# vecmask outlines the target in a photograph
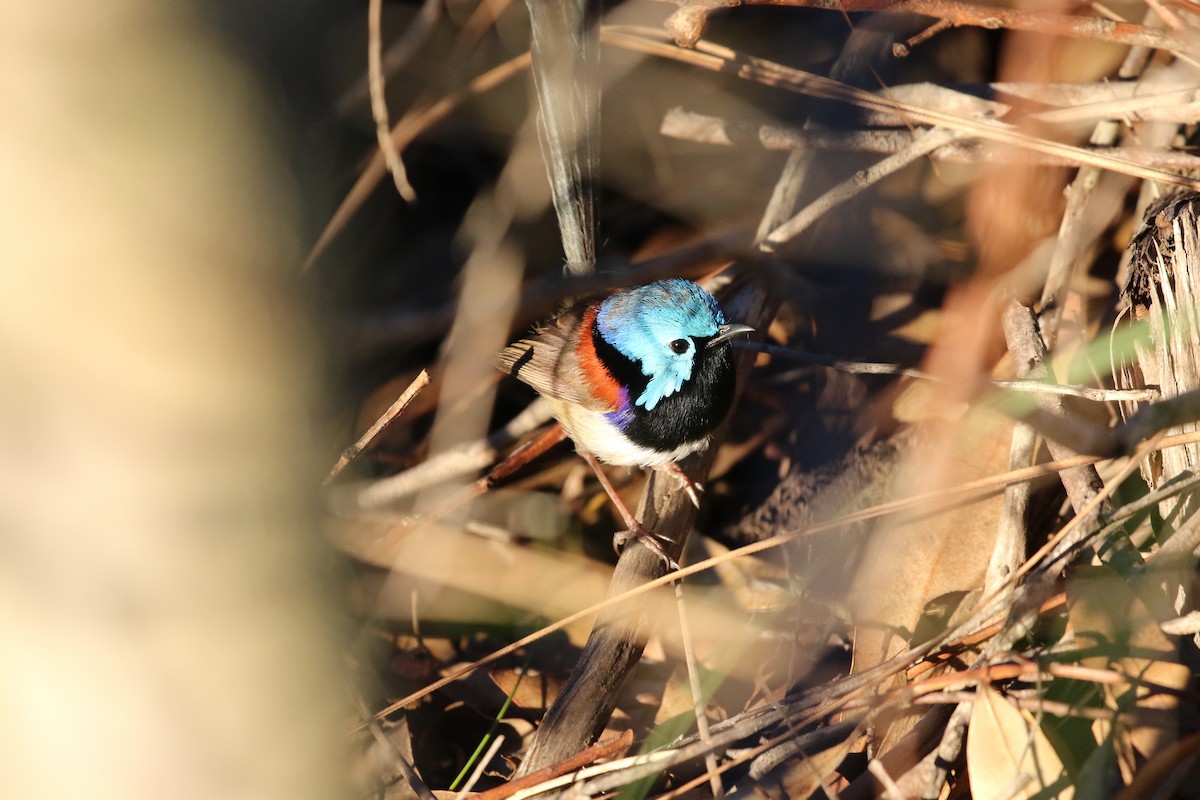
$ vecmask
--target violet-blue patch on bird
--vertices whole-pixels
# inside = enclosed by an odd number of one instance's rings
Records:
[[[753,331],[749,326],[728,323],[715,298],[693,281],[673,278],[617,292],[603,299],[565,312],[500,352],[496,359],[500,367],[543,394],[579,452],[589,460],[628,528],[613,537],[616,546],[635,536],[673,567],[677,567],[655,535],[640,524],[614,492],[595,459],[614,465],[664,468],[682,481],[697,504],[696,488],[675,465],[677,461],[703,448],[731,407],[735,386],[735,373],[729,340],[735,335]]]

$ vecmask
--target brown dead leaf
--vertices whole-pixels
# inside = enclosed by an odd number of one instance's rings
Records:
[[[523,677],[519,668],[497,668],[489,671],[489,676],[493,682],[505,695],[512,698],[514,704],[523,709],[546,709],[559,693],[565,681],[562,677],[542,673],[536,670],[526,670]]]
[[[1140,682],[1146,682],[1171,689],[1183,689],[1189,678],[1189,669],[1179,662],[1176,646],[1162,631],[1156,619],[1123,577],[1108,567],[1084,567],[1072,571],[1067,586],[1070,624],[1081,647],[1095,647],[1098,653],[1081,661],[1085,666],[1117,669],[1139,683],[1110,687],[1115,704],[1158,710],[1174,710],[1179,702],[1175,695],[1162,693]],[[1160,726],[1134,725],[1128,729],[1132,744],[1144,755],[1151,758],[1174,739],[1174,732]]]
[[[852,737],[827,750],[808,756],[800,756],[790,762],[783,768],[780,783],[784,796],[790,800],[805,800],[814,796],[823,797],[823,785],[828,786],[837,782],[837,768],[860,737]]]
[[[967,761],[970,784],[973,796],[978,798],[1009,797],[1024,799],[1049,789],[1052,793],[1041,796],[1070,800],[1074,795],[1074,788],[1066,777],[1062,762],[1040,727],[1029,712],[1021,710],[985,683],[979,686],[968,729]],[[1010,794],[1022,779],[1028,781],[1018,793]]]
[[[654,721],[656,725],[681,715],[694,713],[695,703],[685,668],[681,666],[674,670],[662,690],[661,699]],[[647,698],[646,702],[654,702],[652,698]]]

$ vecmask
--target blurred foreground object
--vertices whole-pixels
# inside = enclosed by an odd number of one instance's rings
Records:
[[[0,564],[0,720],[0,797],[125,798],[325,798],[340,795],[341,690],[315,568],[319,554],[305,486],[313,484],[307,410],[314,377],[298,357],[312,348],[300,326],[289,273],[297,258],[269,153],[258,126],[264,102],[183,3],[116,2],[65,9],[8,3],[0,37],[0,305],[0,504],[5,555]]]

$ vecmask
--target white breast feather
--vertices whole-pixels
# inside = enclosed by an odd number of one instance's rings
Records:
[[[615,465],[628,466],[655,467],[678,460],[703,448],[707,443],[708,437],[685,443],[671,451],[659,452],[634,443],[616,426],[607,419],[604,412],[589,409],[568,402],[547,398],[554,409],[555,415],[567,433],[574,441],[578,449],[592,453],[603,462]]]

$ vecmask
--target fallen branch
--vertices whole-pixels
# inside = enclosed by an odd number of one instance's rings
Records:
[[[694,43],[702,35],[705,19],[709,11],[743,5],[766,5],[820,9],[845,13],[880,12],[929,16],[944,22],[943,27],[973,26],[991,30],[1009,29],[1188,53],[1200,53],[1200,41],[1189,30],[1169,30],[1099,17],[1062,14],[1033,10],[980,5],[952,0],[675,0],[680,9],[666,24],[675,33],[680,44]]]

